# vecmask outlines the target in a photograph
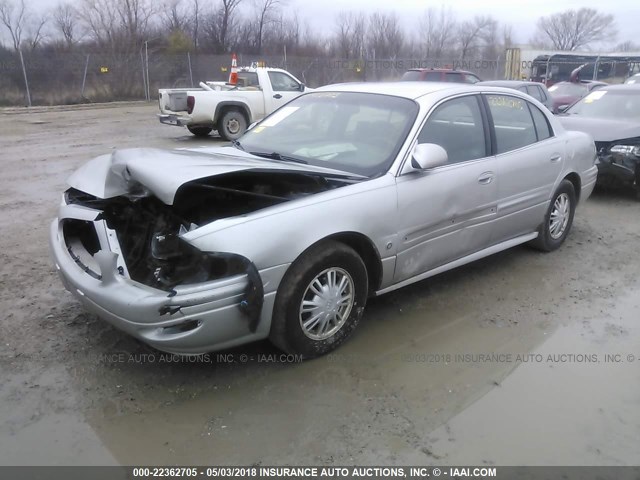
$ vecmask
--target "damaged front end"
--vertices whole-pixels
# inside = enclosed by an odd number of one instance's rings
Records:
[[[640,189],[640,137],[610,142],[596,142],[596,147],[598,154],[598,185],[606,187],[635,186],[636,189]]]
[[[225,218],[243,216],[268,207],[347,184],[346,180],[309,172],[228,167],[214,172],[193,161],[183,167],[193,172],[185,176],[184,168],[172,176],[170,171],[160,172],[167,178],[166,185],[161,182],[161,176],[143,163],[116,158],[100,182],[90,185],[81,177],[69,180],[73,187],[66,191],[57,218],[52,225],[51,242],[55,263],[68,290],[75,294],[88,309],[120,328],[161,350],[183,354],[198,354],[263,338],[268,335],[268,325],[260,325],[261,319],[269,318],[275,293],[274,288],[286,269],[286,265],[259,270],[250,260],[232,252],[201,251],[186,241],[183,235],[211,222]],[[78,186],[97,192],[103,196],[81,190]],[[176,175],[187,181],[176,183]],[[264,285],[271,285],[265,295]]]

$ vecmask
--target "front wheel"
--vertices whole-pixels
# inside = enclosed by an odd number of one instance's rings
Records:
[[[237,110],[229,110],[224,113],[218,122],[217,129],[220,136],[224,139],[230,141],[235,140],[244,134],[247,128],[247,122],[243,114]]]
[[[361,258],[351,247],[336,241],[327,241],[319,244],[303,254],[290,268],[279,287],[274,308],[270,339],[276,346],[289,353],[301,355],[305,358],[313,358],[327,353],[335,349],[350,336],[360,321],[367,300],[368,284],[367,270]]]
[[[212,128],[206,127],[196,127],[186,126],[189,131],[189,132],[198,137],[205,137],[209,135],[212,130]]]
[[[567,237],[572,225],[576,206],[576,196],[573,184],[567,180],[563,180],[554,194],[543,223],[540,228],[538,237],[531,242],[532,246],[546,252],[552,251],[560,247]]]

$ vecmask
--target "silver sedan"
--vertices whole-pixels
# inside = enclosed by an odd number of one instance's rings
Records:
[[[570,231],[576,206],[591,194],[597,175],[594,141],[586,134],[566,131],[539,101],[511,89],[452,84],[402,82],[328,86],[295,99],[250,129],[238,142],[224,147],[168,151],[149,149],[122,150],[93,159],[71,176],[57,217],[51,225],[50,239],[54,260],[64,284],[87,308],[118,328],[163,351],[181,354],[199,354],[267,338],[283,350],[310,358],[333,350],[351,335],[361,319],[368,298],[385,293],[527,241],[544,252],[558,249]]]

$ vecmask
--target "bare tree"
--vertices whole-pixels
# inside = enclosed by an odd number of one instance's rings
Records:
[[[370,51],[369,55],[375,58],[395,58],[399,55],[405,40],[398,17],[395,13],[388,13],[376,12],[370,15],[369,24],[369,30],[367,46]]]
[[[452,8],[447,9],[443,6],[438,10],[432,7],[425,12],[419,23],[419,29],[418,38],[423,40],[423,51],[426,58],[435,58],[437,59],[442,57],[446,46],[450,43],[455,33],[456,23]]]
[[[511,25],[503,25],[502,34],[502,47],[506,49],[511,47],[514,45],[513,34],[513,26]]]
[[[200,5],[199,0],[192,0],[191,17],[191,29],[194,51],[197,51],[199,46],[198,42],[200,31],[199,32],[200,23],[200,19],[201,9]]]
[[[632,41],[626,41],[616,45],[614,49],[617,52],[640,52],[640,44],[637,44]]]
[[[616,39],[617,31],[613,15],[601,13],[594,9],[588,8],[581,8],[577,10],[570,10],[540,18],[537,23],[537,30],[533,43],[544,44],[548,41],[554,49],[560,50],[573,51],[599,41]]]
[[[283,4],[283,0],[256,0],[256,11],[257,15],[256,26],[256,32],[255,36],[257,53],[261,55],[265,27],[269,24],[273,22],[279,9]]]
[[[457,32],[460,58],[465,60],[471,54],[476,51],[485,40],[490,33],[495,31],[496,21],[490,16],[476,16],[473,20],[464,22],[458,26]]]
[[[84,0],[78,11],[80,16],[87,26],[95,41],[99,44],[110,47],[112,51],[120,50],[124,51],[138,48],[142,43],[147,35],[155,9],[152,0]]]
[[[183,3],[183,0],[166,0],[163,5],[161,11],[160,20],[163,27],[170,33],[179,31],[186,32],[189,20],[189,15]]]
[[[77,13],[73,6],[69,3],[59,3],[54,10],[52,15],[54,27],[62,37],[63,40],[67,48],[71,48],[77,40],[78,26],[78,22]]]
[[[10,36],[14,50],[18,51],[23,45],[32,50],[39,45],[43,38],[43,29],[46,23],[47,19],[44,15],[38,18],[33,16],[29,11],[27,6],[24,0],[20,0],[19,4],[14,4],[9,0],[0,0],[0,22],[8,32]]]
[[[365,33],[367,25],[367,20],[365,16],[362,12],[347,12],[343,11],[336,16],[335,23],[335,36],[333,41],[337,52],[340,57],[345,59],[358,58],[363,55],[365,40]]]
[[[203,18],[203,23],[204,33],[209,45],[215,53],[227,53],[236,40],[234,33],[237,27],[236,10],[242,0],[220,0],[218,5]]]

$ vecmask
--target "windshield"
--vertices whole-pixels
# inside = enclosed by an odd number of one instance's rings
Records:
[[[412,100],[387,95],[347,92],[314,92],[297,98],[275,112],[245,134],[240,140],[240,148],[250,153],[277,160],[305,162],[311,165],[340,170],[369,177],[377,176],[385,173],[391,165],[416,118],[418,107]]]
[[[586,86],[582,84],[576,83],[568,83],[559,83],[552,86],[547,90],[554,96],[562,96],[560,95],[574,96],[578,97],[586,94],[588,90]]]
[[[599,89],[594,91],[567,110],[567,114],[596,118],[627,119],[632,119],[640,121],[640,91],[609,90]]]

